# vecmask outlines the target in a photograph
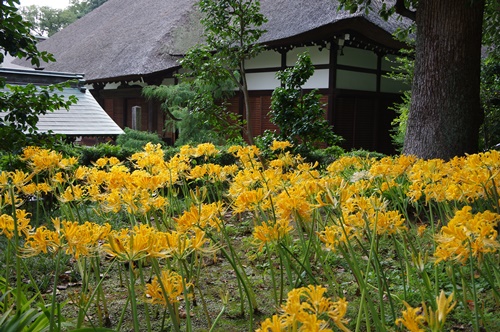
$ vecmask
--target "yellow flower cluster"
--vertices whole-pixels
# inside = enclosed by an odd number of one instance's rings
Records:
[[[289,224],[289,220],[279,219],[272,225],[265,223],[254,227],[253,237],[256,241],[256,243],[260,244],[259,249],[260,251],[268,243],[277,243],[281,239],[287,235],[294,228]]]
[[[491,151],[463,157],[457,157],[447,162],[440,160],[417,160],[407,172],[410,183],[410,189],[407,195],[417,202],[424,195],[426,202],[433,200],[437,202],[450,201],[461,201],[470,203],[483,198],[493,197],[500,177],[500,151]]]
[[[17,209],[16,212],[17,228],[19,236],[23,235],[27,236],[31,228],[30,225],[30,219],[28,218],[29,214],[25,210]],[[9,240],[14,236],[15,226],[15,221],[12,216],[7,214],[2,214],[4,215],[0,215],[0,234],[4,234]]]
[[[442,227],[439,234],[436,235],[436,241],[438,245],[435,252],[436,262],[451,260],[456,260],[463,264],[472,256],[480,260],[485,253],[496,252],[500,245],[497,239],[498,232],[496,228],[500,219],[500,215],[490,211],[480,212],[475,214],[471,213],[472,208],[469,206],[465,206],[461,210],[457,211],[454,217],[449,221],[447,225]]]
[[[183,290],[188,288],[189,284],[184,281],[181,275],[173,271],[166,270],[161,272],[161,277],[159,278],[155,276],[151,282],[151,283],[146,284],[146,288],[145,293],[149,303],[155,304],[159,304],[165,307],[170,303],[170,304],[179,302],[179,300],[183,293]]]
[[[122,261],[136,261],[147,257],[151,257],[159,259],[173,257],[181,259],[195,251],[212,253],[213,249],[206,245],[210,242],[206,235],[202,230],[197,228],[187,232],[179,232],[175,231],[167,232],[161,232],[150,226],[146,225],[140,225],[134,226],[132,230],[124,229],[117,231],[111,231],[108,236],[108,240],[103,246],[104,251],[109,255],[117,258]]]
[[[98,249],[122,261],[136,261],[147,257],[184,259],[192,253],[213,253],[214,230],[218,232],[224,229],[228,217],[252,218],[254,242],[261,250],[269,244],[273,245],[306,231],[308,240],[316,235],[328,250],[336,251],[353,239],[360,243],[370,237],[405,234],[410,227],[407,206],[452,206],[458,210],[453,217],[443,214],[436,223],[436,263],[451,260],[464,264],[472,256],[480,261],[485,254],[498,252],[497,230],[499,215],[490,211],[499,208],[498,191],[500,180],[500,152],[492,151],[453,159],[447,162],[440,160],[420,160],[411,156],[388,157],[380,159],[347,156],[339,158],[323,170],[286,151],[291,143],[275,141],[270,148],[277,157],[264,163],[256,146],[234,146],[227,150],[237,158],[235,165],[223,166],[207,162],[220,152],[213,144],[182,147],[178,153],[167,161],[160,145],[147,144],[143,151],[133,154],[126,164],[114,157],[98,159],[91,167],[78,166],[74,158],[65,158],[57,152],[31,147],[25,149],[22,156],[31,171],[0,172],[0,208],[3,213],[15,205],[16,215],[0,214],[0,233],[11,239],[17,226],[19,234],[25,236],[24,255],[63,251],[76,258],[95,255]],[[281,314],[262,322],[261,331],[274,331],[292,327],[305,331],[331,331],[331,323],[346,331],[344,316],[347,304],[343,299],[336,302],[324,297],[326,290],[319,286],[310,286],[291,291]],[[123,212],[131,217],[133,226],[113,231],[109,225],[53,219],[53,231],[45,225],[31,230],[28,212],[20,208],[27,197],[39,196],[50,193],[65,207],[87,204],[101,215]],[[173,271],[165,271],[146,287],[152,303],[176,302],[183,282]],[[424,324],[432,324],[430,317],[451,310],[451,300],[445,297],[436,300],[448,309],[428,310],[427,317],[408,305],[398,323],[417,332]],[[419,230],[428,234],[423,225]]]
[[[456,304],[453,300],[454,296],[453,292],[448,298],[442,289],[440,295],[436,297],[436,310],[434,310],[423,303],[421,308],[414,308],[404,301],[403,302],[406,308],[407,309],[402,311],[402,317],[396,320],[396,325],[403,325],[409,332],[425,332],[424,327],[428,326],[431,331],[441,331],[446,321],[448,314],[452,311]]]
[[[52,222],[55,230],[50,230],[44,226],[39,227],[34,231],[29,233],[26,238],[25,246],[23,252],[25,256],[35,256],[41,253],[56,252],[60,250],[65,250],[66,254],[72,255],[77,260],[82,256],[86,257],[94,255],[99,248],[100,244],[107,236],[111,230],[110,224],[100,225],[89,222],[82,224],[65,220],[61,220],[53,217]]]
[[[296,331],[333,331],[332,327],[335,326],[343,331],[350,331],[346,326],[347,321],[345,318],[348,302],[344,299],[340,299],[335,302],[326,296],[326,288],[320,286],[310,285],[307,287],[297,288],[290,291],[286,302],[281,308],[281,313],[265,320],[257,331],[260,332],[280,332],[285,330]]]

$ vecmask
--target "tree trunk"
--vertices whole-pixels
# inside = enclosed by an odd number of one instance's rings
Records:
[[[246,78],[246,74],[244,65],[244,61],[240,61],[241,84],[240,89],[243,94],[244,104],[245,109],[246,131],[247,139],[249,144],[252,145],[254,144],[254,139],[252,125],[251,118],[250,99],[248,91],[248,87]]]
[[[484,0],[419,0],[416,18],[417,31],[415,68],[412,92],[412,100],[403,152],[426,159],[435,158],[449,159],[455,156],[477,152],[478,144],[479,127],[483,119],[479,96],[481,44]]]

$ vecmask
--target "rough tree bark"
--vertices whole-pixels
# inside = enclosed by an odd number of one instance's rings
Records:
[[[483,15],[485,0],[419,0],[416,17],[417,34],[416,45],[416,56],[411,108],[407,126],[407,130],[403,152],[426,159],[435,158],[449,159],[458,155],[477,152],[479,127],[483,118],[479,100],[481,43]]]

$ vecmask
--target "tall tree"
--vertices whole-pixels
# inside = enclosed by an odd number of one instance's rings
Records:
[[[377,8],[383,17],[398,13],[415,21],[416,27],[415,66],[412,88],[412,98],[403,153],[415,155],[422,158],[438,158],[449,159],[455,156],[476,152],[478,148],[478,133],[483,117],[480,105],[479,93],[482,26],[485,0],[399,0],[395,1],[379,0],[340,0],[343,7],[354,11],[360,9],[373,10]]]
[[[74,96],[67,100],[56,92],[62,90],[68,84],[58,84],[41,87],[35,87],[32,83],[25,86],[7,86],[4,78],[0,78],[0,110],[7,113],[0,121],[0,135],[2,139],[0,143],[0,152],[16,153],[27,144],[34,144],[46,139],[37,134],[37,123],[40,115],[61,108],[67,108],[77,100]],[[0,3],[0,50],[0,64],[4,59],[4,54],[9,54],[15,57],[29,59],[34,66],[39,66],[42,59],[44,62],[55,61],[53,55],[44,51],[39,51],[36,46],[37,40],[31,33],[31,24],[23,20],[18,11],[19,0],[5,0]]]
[[[20,7],[20,12],[23,18],[30,23],[31,23],[33,32],[41,36],[51,36],[62,29],[106,2],[108,0],[88,0],[84,1],[78,0],[72,0],[69,6],[63,9],[59,9],[46,6],[41,6],[33,5]]]
[[[42,36],[50,36],[59,31],[63,28],[75,21],[78,17],[77,13],[71,10],[65,9],[60,9],[44,6],[30,5],[32,6],[21,7],[20,12],[24,19],[32,24],[32,31],[36,34]]]
[[[288,141],[294,145],[294,151],[302,154],[320,146],[323,144],[333,145],[341,141],[341,137],[337,136],[333,131],[329,123],[325,118],[325,113],[320,100],[321,96],[316,89],[307,93],[303,91],[302,87],[314,73],[314,66],[308,52],[299,55],[295,66],[284,70],[277,73],[276,77],[282,82],[282,86],[277,88],[273,92],[271,100],[270,120],[279,128],[278,138]]]
[[[254,57],[262,50],[257,42],[265,31],[259,27],[268,20],[260,13],[260,2],[255,0],[200,0],[199,5],[200,10],[204,16],[202,22],[206,44],[198,46],[189,51],[181,63],[184,68],[189,70],[188,75],[205,81],[205,86],[217,86],[222,82],[231,80],[242,94],[245,106],[246,122],[246,128],[245,132],[249,143],[253,145],[253,134],[251,125],[248,88],[245,71],[245,60]]]

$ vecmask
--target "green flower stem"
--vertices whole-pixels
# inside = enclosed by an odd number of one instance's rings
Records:
[[[87,260],[88,259],[84,258],[83,265],[80,260],[77,260],[77,264],[79,269],[80,274],[82,278],[82,288],[80,292],[79,307],[78,314],[77,323],[76,327],[79,328],[82,326],[86,312],[84,309],[87,305],[85,298],[85,294],[86,294],[88,290],[89,282],[87,270]]]
[[[279,255],[280,267],[280,288],[279,303],[282,303],[284,298],[284,274],[282,270],[284,265],[283,262],[283,258],[281,254]],[[288,266],[287,269],[288,271]]]
[[[92,302],[92,300],[100,288],[102,289],[102,282],[103,282],[105,278],[104,278],[109,272],[113,266],[115,261],[114,259],[113,262],[112,262],[104,273],[103,277],[99,279],[99,281],[89,298],[86,302],[84,307],[82,308],[84,309],[79,309],[79,311],[78,320],[80,325],[77,325],[77,327],[80,327],[83,322],[83,318],[86,314]],[[86,292],[87,289],[85,286],[85,289],[82,289],[82,299],[83,297],[84,290]],[[127,302],[124,308],[126,308],[128,304],[128,300],[127,298]],[[80,321],[81,318],[81,323]]]
[[[165,288],[161,279],[161,270],[158,262],[156,259],[152,259],[152,266],[157,277],[158,283],[159,283],[166,301],[168,310],[171,318],[174,329],[174,331],[179,332],[180,332],[180,321],[177,308],[169,301]]]
[[[127,297],[126,301],[123,307],[116,329],[116,331],[120,331],[121,330],[121,326],[124,320],[127,307],[130,301],[130,297]]]
[[[276,279],[273,266],[273,261],[272,259],[269,245],[266,242],[265,246],[266,250],[266,255],[268,260],[271,277],[272,283],[272,291],[275,304],[276,307],[279,307],[280,302],[278,302],[278,297],[276,291],[277,290],[276,283]],[[282,276],[283,272],[281,268],[280,273]],[[280,260],[281,262],[281,258],[280,256]],[[281,289],[282,285],[280,285]]]
[[[226,308],[226,304],[224,304],[221,310],[213,323],[210,328],[209,332],[214,332],[216,327],[217,323],[225,312]]]
[[[253,312],[258,310],[258,307],[255,294],[251,286],[251,284],[243,268],[240,260],[232,245],[229,237],[222,224],[221,226],[221,231],[224,238],[231,254],[230,254],[223,248],[220,249],[222,254],[226,257],[231,265],[236,274],[239,281],[241,281],[243,287],[249,303],[250,309],[249,307],[250,329],[253,329]],[[211,239],[213,240],[213,238],[210,234]]]
[[[193,292],[194,294],[194,289],[197,289],[199,294],[206,320],[207,320],[207,324],[209,327],[212,326],[211,318],[209,314],[204,295],[200,287],[198,287],[198,283],[196,283],[196,284],[193,288]],[[196,282],[200,279],[201,269],[201,257],[196,256],[200,261],[196,266]]]
[[[436,263],[434,266],[434,295],[432,298],[436,297],[440,294],[439,293],[438,271]],[[431,224],[431,228],[432,234],[436,234],[436,229],[435,224],[432,207],[432,202],[429,202],[428,207],[429,205],[429,216]],[[432,252],[435,252],[436,248],[436,244],[435,241],[432,241]]]
[[[186,285],[186,279],[188,279],[189,274],[185,259],[181,259],[180,261],[179,259],[179,269],[182,280],[184,298],[186,311],[186,331],[190,331],[192,330],[191,321],[191,302],[189,298],[190,292],[188,285]],[[192,290],[192,294],[194,297],[194,290]]]
[[[470,276],[472,287],[472,292],[474,307],[474,328],[476,332],[480,331],[479,317],[479,313],[478,309],[479,305],[477,298],[476,284],[475,279],[474,273],[473,254],[471,246],[469,241],[469,249],[470,253],[469,262],[470,272]]]
[[[237,262],[231,258],[234,258],[228,254],[224,248],[221,248],[221,252],[226,258],[232,267],[238,279],[238,281],[242,286],[247,298],[249,305],[249,328],[251,332],[253,329],[253,316],[254,310],[257,310],[257,306],[256,301],[255,294],[254,294],[249,281],[244,271],[241,271],[239,266]]]
[[[49,331],[54,331],[54,329],[56,321],[55,316],[55,312],[57,301],[56,302],[57,292],[58,277],[59,275],[60,265],[61,253],[61,249],[59,248],[56,255],[55,260],[56,265],[55,266],[55,271],[52,296],[51,302],[50,319],[50,326]],[[57,318],[60,319],[60,317]]]
[[[299,258],[295,257],[295,256],[286,246],[281,243],[280,244],[280,248],[284,250],[284,251],[287,255],[286,256],[287,258],[291,258],[297,262],[298,264],[307,275],[311,278],[311,282],[315,284],[319,284],[318,282],[312,273],[310,269],[309,269],[305,266],[304,265]],[[304,276],[301,276],[301,270],[298,270],[293,264],[289,264],[290,266],[293,270],[298,276],[295,285],[296,288],[298,285],[299,281],[301,281],[305,283],[305,280],[303,280]]]
[[[409,262],[408,258],[407,251],[404,249],[401,250],[401,245],[397,240],[395,236],[391,236],[394,246],[396,253],[396,257],[400,265],[401,280],[403,280],[403,297],[406,302],[407,300],[407,288],[410,284],[410,273]],[[405,264],[405,266],[403,266],[403,261],[404,260]],[[402,257],[405,259],[401,260],[400,257]],[[405,276],[405,270],[406,272],[406,279]],[[401,252],[402,250],[403,254],[402,256]],[[404,237],[403,240],[404,242]]]
[[[151,331],[152,330],[151,327],[150,316],[148,303],[144,302],[145,314],[146,321],[147,331]],[[141,286],[145,288],[145,280],[142,265],[142,263],[144,262],[140,261],[138,263],[139,274],[140,278]]]
[[[377,235],[376,234],[376,223],[373,232],[374,234],[371,239],[371,243],[370,248],[366,270],[364,274],[364,278],[359,279],[364,281],[360,284],[361,292],[361,298],[360,302],[364,307],[366,303],[370,309],[371,314],[374,322],[378,331],[385,331],[385,328],[379,319],[379,316],[374,307],[372,301],[366,301],[367,289],[368,279],[370,271],[371,263],[375,252]],[[361,322],[362,314],[361,316],[362,310],[359,310],[357,319],[356,324],[356,332],[359,332]],[[381,315],[383,315],[383,305],[381,305]],[[368,322],[368,314],[366,318]]]
[[[485,270],[478,269],[479,273],[487,280],[490,285],[495,297],[496,301],[500,303],[500,290],[495,285],[500,284],[500,276],[498,272],[498,263],[492,261],[490,255],[486,254],[484,257],[485,261],[483,265]]]
[[[133,260],[129,260],[129,295],[131,303],[132,317],[133,321],[134,329],[135,332],[140,332],[140,329],[138,319],[137,304],[136,300],[135,287],[135,277],[133,269],[134,269],[134,262]]]
[[[16,308],[21,308],[21,285],[22,287],[21,278],[22,274],[21,273],[21,257],[17,252],[19,249],[19,245],[20,241],[19,237],[18,222],[16,214],[15,197],[14,190],[14,186],[10,184],[9,189],[9,193],[12,204],[12,214],[14,225],[14,246],[15,250],[16,280]],[[8,281],[8,275],[6,279]]]

